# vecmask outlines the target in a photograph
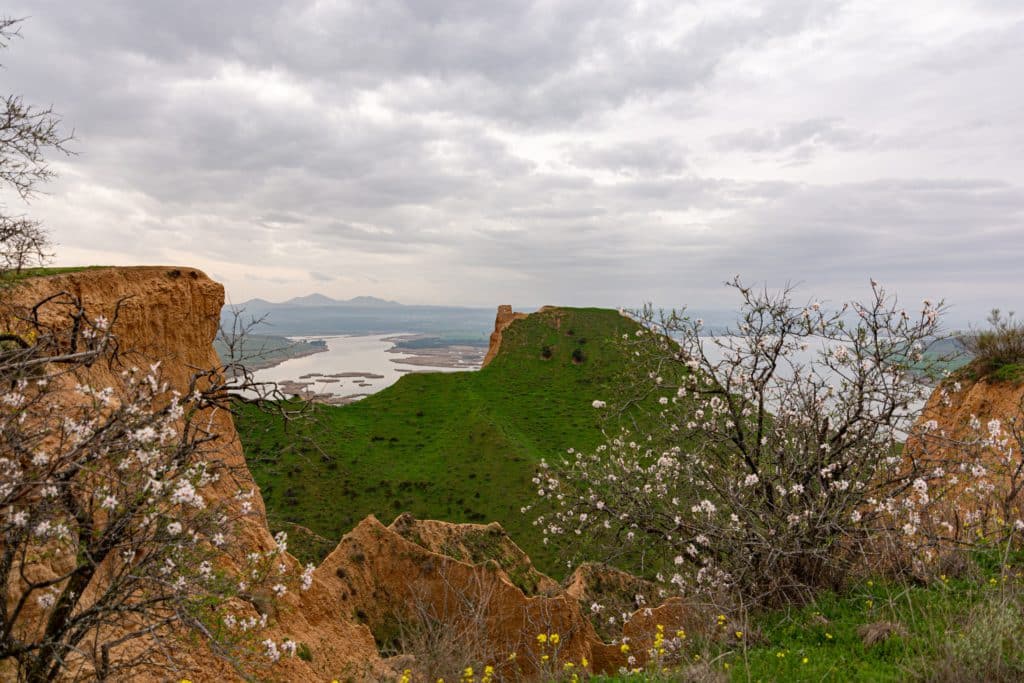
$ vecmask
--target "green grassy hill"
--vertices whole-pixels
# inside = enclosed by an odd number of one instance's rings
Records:
[[[530,517],[519,510],[536,499],[532,477],[539,459],[556,457],[570,447],[589,449],[600,443],[599,413],[590,402],[606,395],[606,388],[628,363],[628,355],[616,344],[623,334],[637,329],[636,324],[612,310],[559,308],[537,313],[513,323],[505,332],[500,354],[481,372],[407,375],[394,385],[359,402],[343,407],[317,406],[312,422],[285,430],[279,420],[242,405],[237,423],[249,464],[261,488],[273,530],[300,523],[326,539],[316,547],[292,548],[312,559],[332,549],[338,538],[371,512],[386,522],[405,510],[418,517],[463,522],[500,522],[543,570],[560,573],[552,553],[542,543]]]

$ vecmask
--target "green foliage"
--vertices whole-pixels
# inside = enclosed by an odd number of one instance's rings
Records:
[[[1016,363],[1008,363],[997,368],[991,375],[991,379],[1000,382],[1019,383],[1024,382],[1024,362],[1018,362]]]
[[[498,520],[541,569],[559,574],[565,570],[520,507],[536,502],[536,488],[531,481],[540,458],[556,458],[568,448],[593,448],[601,441],[600,414],[590,402],[607,393],[628,361],[617,340],[638,326],[615,311],[600,309],[552,309],[513,323],[504,333],[501,352],[483,371],[468,373],[409,374],[386,390],[346,407],[317,406],[313,422],[286,430],[278,419],[242,405],[236,422],[250,466],[261,488],[273,530],[288,529],[287,523],[300,524],[335,542],[369,513],[387,522],[405,510],[420,518],[482,523]],[[587,362],[575,364],[572,353],[580,346],[567,332],[586,338]],[[551,359],[543,360],[536,351],[550,347]]]

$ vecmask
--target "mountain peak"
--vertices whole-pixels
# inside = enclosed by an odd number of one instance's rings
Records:
[[[294,298],[288,300],[282,303],[287,305],[300,306],[327,305],[334,305],[342,302],[318,293],[313,293],[308,295]]]
[[[319,293],[313,293],[308,295],[293,298],[276,305],[287,306],[396,306],[401,305],[397,302],[378,298],[371,296],[359,296],[346,300],[338,300]]]
[[[353,305],[384,305],[393,306],[402,305],[397,302],[390,300],[386,300],[371,296],[356,296],[342,303]]]

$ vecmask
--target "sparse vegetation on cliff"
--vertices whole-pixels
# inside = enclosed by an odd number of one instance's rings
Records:
[[[973,357],[972,362],[960,371],[960,375],[969,379],[987,378],[995,381],[1016,383],[1024,381],[1024,320],[1018,320],[1013,312],[1005,315],[998,309],[992,309],[987,321],[990,326],[986,329],[973,331],[962,336],[962,341]]]

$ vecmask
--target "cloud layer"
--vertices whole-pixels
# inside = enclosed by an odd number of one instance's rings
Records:
[[[720,283],[735,273],[774,285],[802,281],[807,292],[836,299],[863,294],[870,276],[911,298],[946,296],[964,317],[979,319],[989,305],[1024,308],[1024,123],[1024,94],[1017,84],[1024,67],[1024,7],[992,1],[958,3],[815,0],[660,2],[305,1],[166,2],[131,0],[79,3],[44,0],[9,8],[10,16],[29,16],[20,39],[1,56],[8,86],[36,103],[52,103],[76,132],[76,156],[57,162],[62,178],[29,209],[49,223],[65,262],[178,262],[201,267],[225,281],[233,298],[282,299],[316,290],[343,298],[366,293],[412,303],[636,305],[643,301],[711,307],[730,304]]]

